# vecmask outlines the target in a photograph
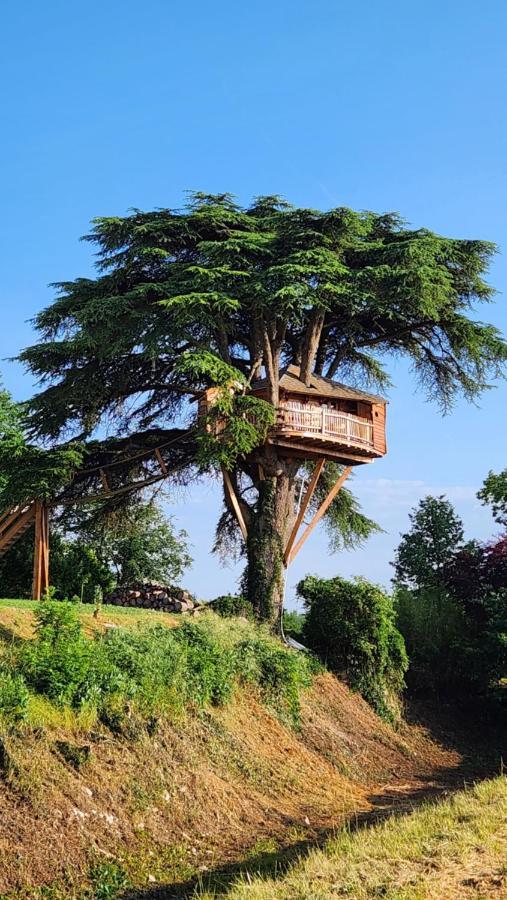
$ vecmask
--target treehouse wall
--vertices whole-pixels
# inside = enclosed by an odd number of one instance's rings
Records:
[[[376,451],[382,454],[385,454],[387,449],[386,442],[386,404],[374,403],[372,405],[373,421],[373,437],[374,447]]]

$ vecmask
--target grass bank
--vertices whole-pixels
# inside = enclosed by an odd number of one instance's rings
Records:
[[[293,860],[299,851],[371,813],[408,806],[462,778],[462,755],[434,740],[424,727],[402,723],[397,731],[379,719],[362,699],[329,673],[316,673],[302,655],[289,651],[263,629],[240,619],[222,619],[209,612],[195,619],[138,611],[103,609],[97,622],[88,609],[74,609],[69,619],[62,604],[46,605],[37,622],[31,602],[4,603],[0,603],[0,688],[5,710],[0,720],[0,899],[52,900],[136,896],[194,896],[196,881],[228,867],[270,871],[280,858]]]
[[[262,878],[247,868],[236,882],[228,886],[227,895],[230,900],[326,900],[339,897],[367,900],[380,897],[390,900],[453,900],[460,898],[507,897],[507,779],[502,776],[482,783],[439,802],[425,804],[411,814],[388,819],[371,827],[344,828],[320,850],[314,850],[279,877]],[[223,893],[221,887],[211,887],[197,891],[201,900],[209,900]],[[271,859],[271,867],[276,870],[276,859]]]

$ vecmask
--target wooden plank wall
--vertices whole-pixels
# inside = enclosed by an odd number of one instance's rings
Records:
[[[385,454],[387,449],[386,442],[386,404],[372,403],[374,447],[379,453]]]

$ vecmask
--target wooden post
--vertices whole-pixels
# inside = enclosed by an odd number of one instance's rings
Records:
[[[37,500],[35,503],[35,535],[34,558],[33,581],[32,598],[38,602],[49,587],[49,508],[43,501]]]
[[[49,564],[49,555],[50,551],[49,546],[49,509],[47,504],[43,502],[41,514],[42,523],[42,550],[43,554],[41,570],[41,587],[42,597],[46,594],[50,587]]]
[[[35,533],[34,556],[33,581],[32,596],[34,601],[40,601],[41,597],[41,581],[42,563],[41,540],[41,503],[38,499],[35,503]]]
[[[284,565],[287,567],[290,561],[291,551],[308,506],[311,500],[317,485],[320,475],[325,464],[325,458],[321,458],[317,462],[298,514],[286,546],[284,554]]]
[[[292,553],[289,561],[292,561],[300,550],[335,498],[343,484],[352,471],[352,467],[348,466],[343,472],[329,492],[326,498],[321,505],[313,518],[311,522],[301,536]]]
[[[226,468],[223,465],[222,470],[225,490],[233,508],[245,542],[246,542],[248,534],[246,526],[239,502],[237,497],[229,474]]]

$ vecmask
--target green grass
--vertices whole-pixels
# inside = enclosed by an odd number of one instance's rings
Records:
[[[170,620],[176,617],[169,613],[162,613],[156,610],[145,609],[141,608],[116,606],[111,604],[105,604],[101,606],[100,615],[105,619],[109,613],[117,615],[140,619],[152,617],[158,617],[162,615]],[[37,605],[35,601],[28,599],[8,599],[0,599],[0,608],[8,608],[33,611]],[[93,604],[80,603],[76,605],[81,614],[93,614],[94,608]]]
[[[389,819],[374,826],[342,830],[322,849],[315,849],[285,872],[279,867],[280,877],[262,877],[246,864],[242,874],[226,894],[230,900],[324,900],[339,897],[365,900],[381,897],[387,900],[427,900],[474,897],[507,896],[507,778],[499,777],[458,793],[444,801],[427,803],[411,814]],[[195,896],[208,900],[220,894],[211,888],[201,888]],[[276,873],[276,860],[271,867]]]

